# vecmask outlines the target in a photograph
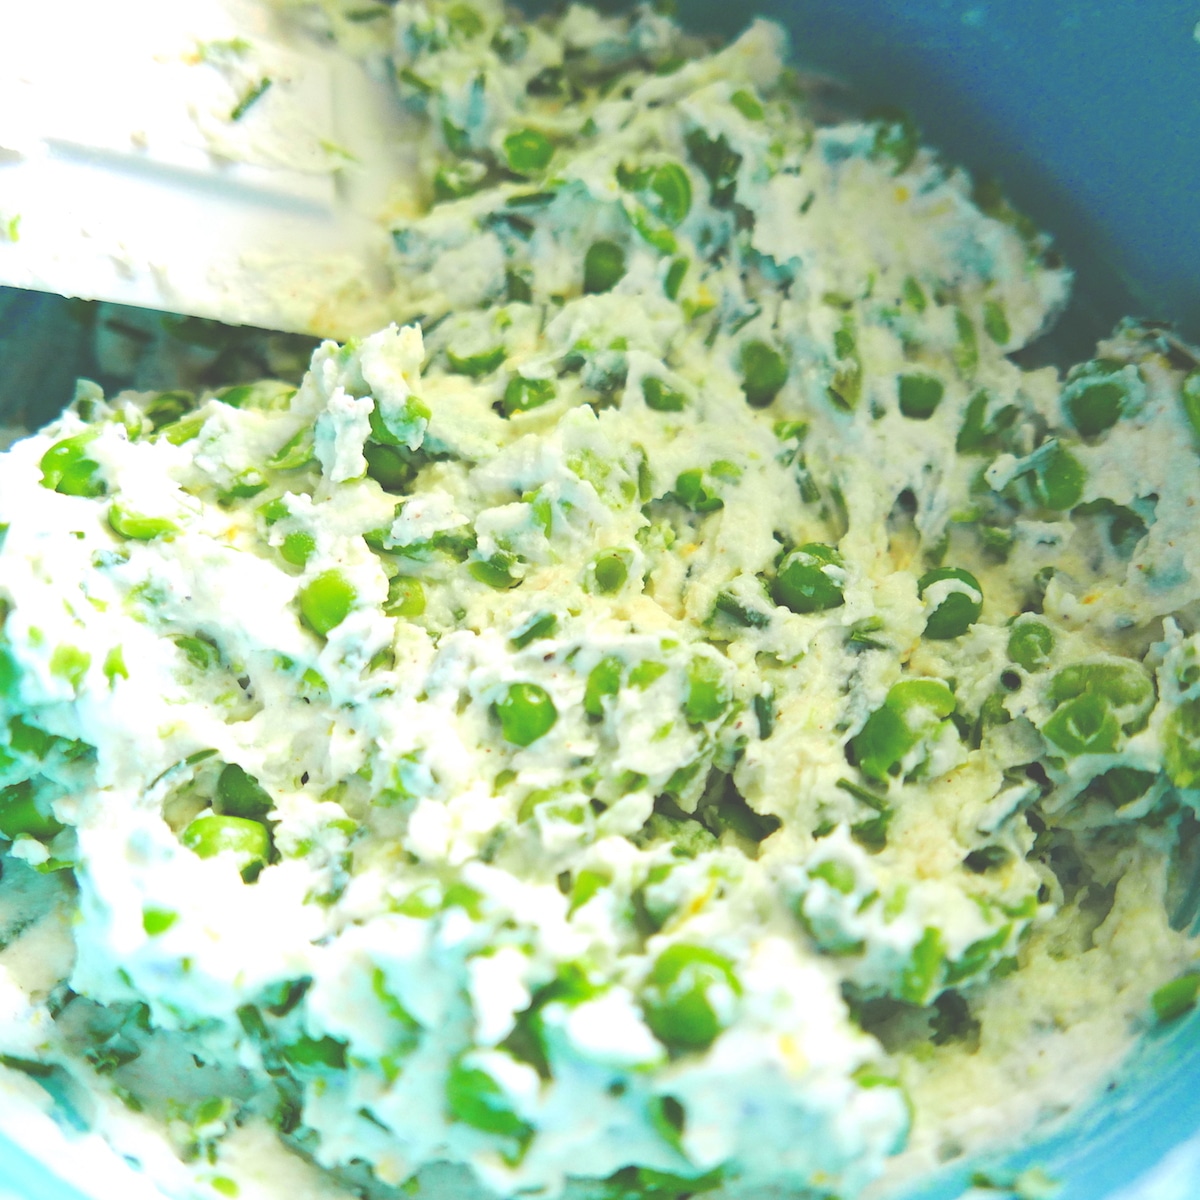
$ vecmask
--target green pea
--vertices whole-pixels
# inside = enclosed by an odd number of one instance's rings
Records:
[[[714,207],[725,210],[732,206],[736,195],[737,175],[742,162],[742,156],[733,151],[723,133],[713,140],[701,129],[694,129],[685,136],[685,143],[690,157],[710,183],[710,200]]]
[[[730,98],[731,103],[738,112],[748,120],[757,122],[765,119],[765,111],[762,104],[752,91],[741,89],[733,93]]]
[[[925,311],[928,302],[925,292],[920,283],[915,277],[910,275],[905,278],[902,287],[903,301],[916,312],[921,313]]]
[[[1152,994],[1151,1003],[1157,1022],[1166,1023],[1181,1017],[1196,1006],[1197,998],[1200,993],[1200,974],[1190,972],[1162,986]]]
[[[789,376],[788,364],[778,350],[761,340],[751,340],[742,346],[739,358],[743,392],[747,403],[753,408],[764,408],[770,405],[786,383]]]
[[[938,984],[946,959],[946,948],[941,933],[933,927],[927,927],[913,950],[908,963],[903,972],[899,992],[900,998],[911,1004],[923,1006],[929,1003],[938,990]]]
[[[958,568],[937,568],[926,573],[918,582],[918,596],[923,598],[928,590],[943,582],[955,584],[937,604],[927,618],[924,636],[934,640],[948,640],[961,636],[981,616],[983,593],[978,580],[968,571]]]
[[[1108,703],[1099,694],[1088,692],[1060,706],[1041,728],[1046,738],[1069,755],[1111,753],[1116,750],[1120,736],[1120,726]]]
[[[506,298],[509,302],[516,303],[531,304],[533,300],[533,278],[531,273],[510,269],[506,273]]]
[[[1152,681],[1141,666],[1131,661],[1119,662],[1079,663],[1063,668],[1051,681],[1048,696],[1052,707],[1085,694],[1095,694],[1117,710],[1117,716],[1126,732],[1133,732],[1143,727],[1154,702],[1155,695]]]
[[[573,881],[568,915],[572,914],[585,904],[603,888],[607,887],[611,882],[611,878],[607,872],[602,872],[585,868],[579,871]]]
[[[142,923],[145,933],[151,937],[160,936],[168,931],[178,920],[178,912],[148,907],[143,909]]]
[[[526,1141],[533,1131],[513,1110],[509,1098],[492,1076],[482,1069],[470,1067],[461,1058],[451,1066],[446,1083],[446,1102],[450,1118],[484,1132]]]
[[[284,498],[277,497],[259,506],[257,512],[263,519],[265,525],[269,527],[291,515],[290,510]]]
[[[217,646],[207,638],[182,635],[173,639],[176,645],[183,653],[190,664],[200,670],[208,670],[220,664],[220,652]]]
[[[657,226],[648,211],[641,209],[634,209],[629,215],[635,231],[644,241],[664,255],[674,255],[678,248],[678,242],[675,236],[667,229]]]
[[[207,418],[198,415],[176,421],[164,426],[160,432],[160,436],[170,444],[178,446],[198,437],[203,428]]]
[[[506,551],[498,551],[489,558],[472,560],[467,567],[472,577],[482,584],[497,590],[504,590],[519,586],[522,577],[514,573],[513,569],[519,561],[518,556]]]
[[[281,555],[286,562],[299,567],[304,567],[316,549],[316,541],[312,534],[305,531],[294,531],[286,535],[280,549]]]
[[[188,391],[176,390],[159,393],[147,401],[143,410],[146,416],[150,421],[155,431],[180,419],[196,407],[196,396]]]
[[[691,724],[706,724],[721,718],[729,708],[732,696],[720,663],[706,656],[696,656],[690,663],[687,680],[687,692],[684,704],[684,714]]]
[[[827,388],[827,395],[834,406],[846,412],[853,412],[857,407],[862,396],[863,371],[853,316],[848,312],[833,336],[835,354],[838,360]]]
[[[655,660],[647,659],[638,663],[631,668],[629,675],[629,685],[642,690],[647,689],[656,681],[667,673],[669,669],[666,664]]]
[[[987,937],[976,940],[968,945],[959,959],[948,965],[945,977],[946,984],[954,984],[979,973],[987,968],[995,956],[1006,949],[1012,932],[1011,926],[1005,925]],[[968,868],[982,873],[1007,861],[1009,856],[1001,847],[983,847],[967,856]],[[994,864],[990,864],[990,852],[999,852],[995,857],[999,860]],[[982,864],[983,872],[977,869]],[[973,860],[977,866],[970,866]]]
[[[498,346],[478,353],[460,355],[448,349],[446,353],[449,366],[454,373],[474,378],[485,376],[497,370],[504,362],[507,356],[507,352],[504,346]]]
[[[13,697],[20,678],[20,669],[7,647],[0,643],[0,699]]]
[[[179,532],[179,526],[165,517],[147,517],[131,511],[119,504],[113,504],[108,511],[108,523],[113,532],[140,542],[149,542],[158,537],[166,537]]]
[[[483,896],[480,892],[460,881],[452,883],[447,887],[443,896],[441,906],[443,910],[449,910],[455,908],[460,908],[474,920],[480,920],[483,914]]]
[[[1072,515],[1080,517],[1094,516],[1100,518],[1109,543],[1118,554],[1127,559],[1131,557],[1137,545],[1148,534],[1148,527],[1140,515],[1127,507],[1116,504],[1106,498],[1100,498],[1078,505]]]
[[[664,294],[671,300],[676,300],[690,264],[688,258],[679,257],[672,260],[667,268],[664,278]]]
[[[852,623],[847,630],[847,643],[853,651],[888,649],[890,645],[886,639],[874,636],[884,630],[884,623],[881,617],[867,617]]]
[[[983,315],[984,328],[991,340],[999,346],[1005,346],[1011,340],[1011,327],[1003,303],[997,300],[989,300],[984,302]]]
[[[930,712],[938,719],[948,717],[953,711],[955,706],[954,695],[949,686],[941,680],[935,679],[920,678],[903,680],[890,689],[885,703],[894,710],[907,715],[913,710]]]
[[[503,698],[495,703],[493,708],[500,722],[502,733],[506,741],[525,748],[552,730],[558,718],[558,712],[549,694],[541,686],[531,683],[516,683],[509,686]]]
[[[836,891],[847,896],[854,891],[857,881],[856,871],[849,865],[834,859],[830,859],[808,869],[808,874],[811,879],[821,879]]]
[[[1072,423],[1083,437],[1092,439],[1115,425],[1121,414],[1121,407],[1124,391],[1118,382],[1092,382],[1085,388],[1077,390],[1065,403]]]
[[[654,169],[649,180],[652,207],[656,215],[672,228],[679,226],[690,212],[692,204],[692,189],[690,177],[685,169],[677,163],[667,163]]]
[[[236,858],[240,871],[246,872],[266,864],[270,850],[270,838],[266,827],[258,821],[232,816],[209,813],[198,816],[181,833],[181,842],[201,858],[211,858],[223,853],[229,853]]]
[[[49,662],[51,674],[70,683],[75,690],[79,689],[91,664],[91,654],[70,644],[61,644],[54,649]]]
[[[856,355],[858,346],[853,319],[847,316],[833,335],[834,350],[836,357],[840,359],[847,359]]]
[[[542,489],[538,490],[523,497],[523,501],[529,505],[534,525],[548,538],[552,536],[554,524],[554,516],[555,508],[554,501]]]
[[[274,807],[274,801],[256,779],[237,764],[226,764],[218,777],[216,788],[217,809],[220,814],[252,820],[261,821]]]
[[[1112,427],[1120,419],[1128,399],[1128,389],[1124,380],[1119,377],[1124,367],[1124,363],[1102,359],[1085,365],[1073,373],[1064,392],[1063,405],[1072,424],[1085,439],[1097,437]]]
[[[509,166],[516,173],[528,176],[540,173],[549,165],[554,153],[553,144],[545,135],[535,130],[526,128],[513,132],[506,137],[503,144],[505,156]]]
[[[437,533],[427,543],[429,547],[446,555],[457,562],[465,562],[471,551],[475,549],[477,544],[476,536],[468,525],[452,530],[448,530]],[[516,556],[511,556],[512,561],[516,561]]]
[[[124,658],[123,647],[117,646],[109,650],[105,658],[102,670],[109,682],[110,686],[114,686],[117,678],[129,679],[129,673]],[[0,668],[0,697],[4,694],[3,672]]]
[[[1089,692],[1093,692],[1114,703],[1121,705],[1132,704],[1141,705],[1153,698],[1152,685],[1140,668],[1132,663],[1100,662],[1072,663],[1056,674],[1050,684],[1048,698],[1054,706]]]
[[[302,1034],[296,1041],[281,1047],[282,1056],[293,1066],[305,1070],[344,1070],[346,1066],[346,1043],[329,1036],[317,1039]]]
[[[1191,692],[1200,682],[1200,646],[1194,643],[1185,647],[1183,659],[1177,664],[1174,675],[1177,684],[1184,692]]]
[[[963,422],[956,439],[956,450],[963,454],[993,454],[1005,447],[1005,434],[1015,423],[1019,414],[1016,405],[1002,405],[989,417],[988,413],[992,398],[987,389],[979,389],[970,397],[964,415]]]
[[[831,546],[818,543],[808,543],[793,551],[784,558],[771,589],[774,601],[796,613],[811,613],[835,608],[844,604],[843,583],[845,574],[843,561],[837,550]]]
[[[433,180],[433,189],[435,201],[450,201],[474,194],[486,184],[488,173],[483,164],[472,159],[447,164],[438,169]]]
[[[702,1175],[683,1174],[658,1170],[653,1168],[628,1166],[611,1175],[609,1182],[620,1189],[617,1194],[626,1197],[636,1197],[640,1200],[664,1200],[668,1198],[697,1196],[720,1187],[724,1179],[724,1168],[719,1166]],[[660,11],[666,11],[675,0],[659,0],[655,7]]]
[[[433,85],[410,68],[406,67],[398,71],[398,80],[412,88],[416,92],[424,96],[429,96],[436,90]]]
[[[314,426],[306,426],[281,446],[268,461],[268,465],[277,470],[296,470],[313,461],[315,440]]]
[[[471,149],[471,139],[466,130],[444,116],[441,122],[441,130],[447,149],[453,154],[460,156],[468,155]]]
[[[472,7],[464,3],[460,3],[452,6],[447,13],[447,20],[451,28],[467,40],[473,38],[485,31],[486,25],[482,16]]]
[[[0,789],[0,835],[11,841],[22,834],[44,842],[51,839],[66,827],[54,817],[47,802],[39,799],[33,781],[26,780]]]
[[[698,1051],[708,1048],[724,1027],[728,1019],[713,1002],[711,992],[715,989],[729,993],[734,998],[741,995],[741,986],[730,959],[704,946],[676,942],[660,953],[651,970],[641,999],[648,1026],[657,1038],[670,1048],[681,1051]]]
[[[959,309],[955,313],[955,322],[958,342],[953,355],[955,363],[962,375],[970,377],[977,368],[979,356],[977,332],[973,323],[966,313]]]
[[[643,447],[636,444],[633,448],[636,458],[637,490],[638,499],[644,504],[653,498],[653,474],[650,464],[649,457]]]
[[[107,487],[100,473],[100,464],[88,456],[88,445],[99,435],[97,430],[89,429],[57,443],[45,452],[40,462],[43,486],[65,495],[93,498],[106,494]]]
[[[1082,497],[1087,476],[1085,468],[1060,442],[1050,442],[1044,453],[1040,455],[1030,480],[1030,489],[1035,502],[1054,511],[1065,511],[1077,505]]]
[[[897,175],[903,172],[915,158],[920,146],[920,134],[907,113],[897,110],[888,113],[878,121],[874,139],[874,150],[877,155],[890,157],[894,161],[893,174]]]
[[[663,412],[680,412],[686,407],[686,398],[683,393],[670,387],[657,377],[649,376],[642,380],[642,393],[647,407],[654,411]]]
[[[403,493],[415,477],[416,471],[412,459],[408,457],[398,448],[368,441],[362,449],[367,462],[367,475],[378,483],[385,491],[397,494]]]
[[[419,444],[432,417],[431,409],[416,396],[408,395],[399,410],[391,408],[385,412],[377,402],[368,416],[372,440],[382,445],[413,449]],[[495,367],[490,365],[481,373],[487,373]],[[503,361],[504,349],[500,348],[499,352]]]
[[[516,628],[510,637],[509,644],[515,650],[523,649],[536,640],[551,637],[557,632],[559,623],[557,614],[550,612],[540,612],[534,614]]]
[[[1169,714],[1163,729],[1164,757],[1164,767],[1169,778],[1176,787],[1184,789],[1200,789],[1200,699],[1191,699],[1183,703]]]
[[[653,169],[648,167],[640,167],[630,168],[623,161],[616,167],[616,178],[621,187],[632,192],[643,192],[648,188]]]
[[[525,55],[529,38],[525,30],[515,25],[504,24],[494,33],[489,46],[505,63],[513,63],[518,61]],[[528,84],[527,91],[534,95]]]
[[[1013,625],[1008,641],[1007,652],[1010,660],[1031,673],[1040,670],[1048,665],[1055,641],[1053,633],[1047,625],[1034,619],[1026,618]]]
[[[45,760],[59,742],[59,739],[34,725],[29,724],[17,715],[9,722],[9,746],[20,754],[29,756],[38,760]]]
[[[626,272],[626,258],[624,249],[617,243],[605,239],[592,243],[585,255],[584,266],[583,289],[585,293],[592,294],[608,292],[617,284]]]
[[[414,618],[422,615],[426,608],[426,598],[424,588],[420,580],[416,578],[402,575],[397,575],[390,580],[387,598],[383,606],[383,613],[390,617]]]
[[[287,411],[298,389],[294,386],[279,380],[265,379],[253,383],[238,385],[218,390],[217,396],[224,404],[235,408],[268,412]]]
[[[591,591],[604,595],[613,595],[621,591],[628,579],[631,556],[627,550],[607,550],[596,556],[589,565],[588,574]]]
[[[604,716],[604,697],[615,697],[619,693],[623,664],[621,659],[609,656],[603,659],[590,671],[585,685],[584,706],[585,711],[589,716],[597,718]]]
[[[556,398],[556,389],[553,381],[546,379],[528,379],[517,374],[507,384],[501,405],[505,416],[510,418],[514,413],[527,411],[543,406]]]
[[[705,483],[703,470],[693,469],[681,473],[677,478],[674,489],[674,495],[687,507],[698,513],[708,513],[724,508],[724,500]]]
[[[1101,800],[1115,809],[1120,808],[1142,797],[1156,780],[1154,773],[1127,767],[1114,767],[1091,780],[1083,793],[1087,797]]]
[[[1195,369],[1184,380],[1181,387],[1180,398],[1185,418],[1189,424],[1194,437],[1200,440],[1200,369]]]
[[[771,736],[774,731],[777,720],[776,697],[775,689],[769,685],[753,697],[752,707],[757,722],[760,739],[765,740]]]
[[[808,434],[810,426],[807,421],[797,420],[788,420],[774,423],[772,431],[775,437],[781,441],[791,441],[802,442]]]
[[[219,498],[223,504],[230,504],[237,500],[252,498],[266,489],[268,485],[268,481],[261,471],[252,467],[244,470],[235,475],[229,486],[220,491]]]
[[[903,760],[938,723],[954,712],[955,702],[953,694],[943,681],[930,679],[913,679],[899,682],[890,689],[883,706],[869,716],[862,729],[849,743],[860,771],[869,778],[885,784],[889,777],[898,773]]]
[[[345,620],[357,600],[357,592],[350,580],[340,570],[329,570],[320,574],[301,589],[298,597],[301,615],[305,623],[320,636],[324,637]]]
[[[745,628],[768,628],[771,623],[771,615],[744,602],[731,592],[723,592],[718,594],[714,603],[713,618],[720,614],[726,616],[736,624]]]
[[[898,392],[900,412],[906,417],[917,420],[927,420],[932,416],[942,401],[945,389],[943,381],[935,376],[924,374],[902,374],[898,381]]]

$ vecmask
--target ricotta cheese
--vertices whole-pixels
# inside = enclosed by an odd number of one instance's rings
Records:
[[[82,390],[63,416],[0,456],[0,832],[6,841],[3,1071],[145,1163],[175,1195],[526,1194],[669,1200],[702,1191],[851,1199],[869,1187],[1030,1129],[1104,1079],[1153,1009],[1166,1017],[1193,998],[1194,851],[1200,790],[1199,370],[1186,346],[1131,321],[1066,375],[1021,361],[1067,300],[1070,273],[1007,204],[924,148],[903,120],[817,124],[775,25],[758,21],[727,48],[708,53],[650,8],[618,19],[575,5],[557,18],[517,24],[495,3],[400,2],[380,12],[401,99],[421,118],[424,210],[394,219],[397,323],[357,342],[321,345],[298,389],[268,380],[196,394]]]

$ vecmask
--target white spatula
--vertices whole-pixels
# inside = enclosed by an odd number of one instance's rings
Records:
[[[227,323],[338,337],[364,333],[388,321],[385,210],[403,197],[406,168],[401,114],[384,77],[322,42],[266,0],[0,0],[0,284],[214,318]],[[387,22],[388,8],[366,4],[363,15]]]

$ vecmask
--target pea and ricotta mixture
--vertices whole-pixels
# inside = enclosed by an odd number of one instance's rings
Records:
[[[6,1087],[124,1147],[165,1140],[180,1195],[422,1196],[438,1177],[456,1192],[672,1200],[698,1192],[850,1200],[898,1162],[914,1171],[1047,1119],[1107,1075],[1141,1024],[1191,1003],[1200,792],[1200,370],[1170,333],[1129,322],[1072,371],[1022,365],[1068,299],[1070,273],[1003,198],[925,150],[904,120],[822,122],[769,22],[713,52],[650,7],[615,18],[578,6],[530,24],[489,3],[401,2],[355,21],[385,28],[399,94],[419,131],[422,203],[394,216],[397,323],[354,343],[320,347],[300,388],[265,380],[213,391],[104,394],[85,382],[61,418],[0,456],[0,833],[9,845],[0,897],[0,1058]]]

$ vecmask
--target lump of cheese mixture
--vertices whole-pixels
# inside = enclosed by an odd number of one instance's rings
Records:
[[[1109,1070],[1153,993],[1192,961],[1186,863],[1200,799],[1200,546],[1193,531],[1200,486],[1200,374],[1173,338],[1129,323],[1068,375],[1019,363],[1066,301],[1069,275],[1009,207],[919,146],[904,122],[815,124],[770,23],[707,55],[653,10],[616,20],[577,6],[541,24],[511,24],[495,4],[398,3],[388,13],[400,96],[423,115],[426,209],[396,222],[399,323],[349,346],[322,345],[299,389],[264,381],[205,395],[80,392],[62,417],[0,458],[0,832],[7,839],[4,1066],[81,1090],[99,1129],[162,1132],[201,1195],[263,1195],[269,1127],[329,1188],[418,1195],[433,1163],[458,1165],[488,1192],[668,1199],[698,1191],[853,1198],[910,1142],[932,1163],[994,1127],[1027,1128]]]

